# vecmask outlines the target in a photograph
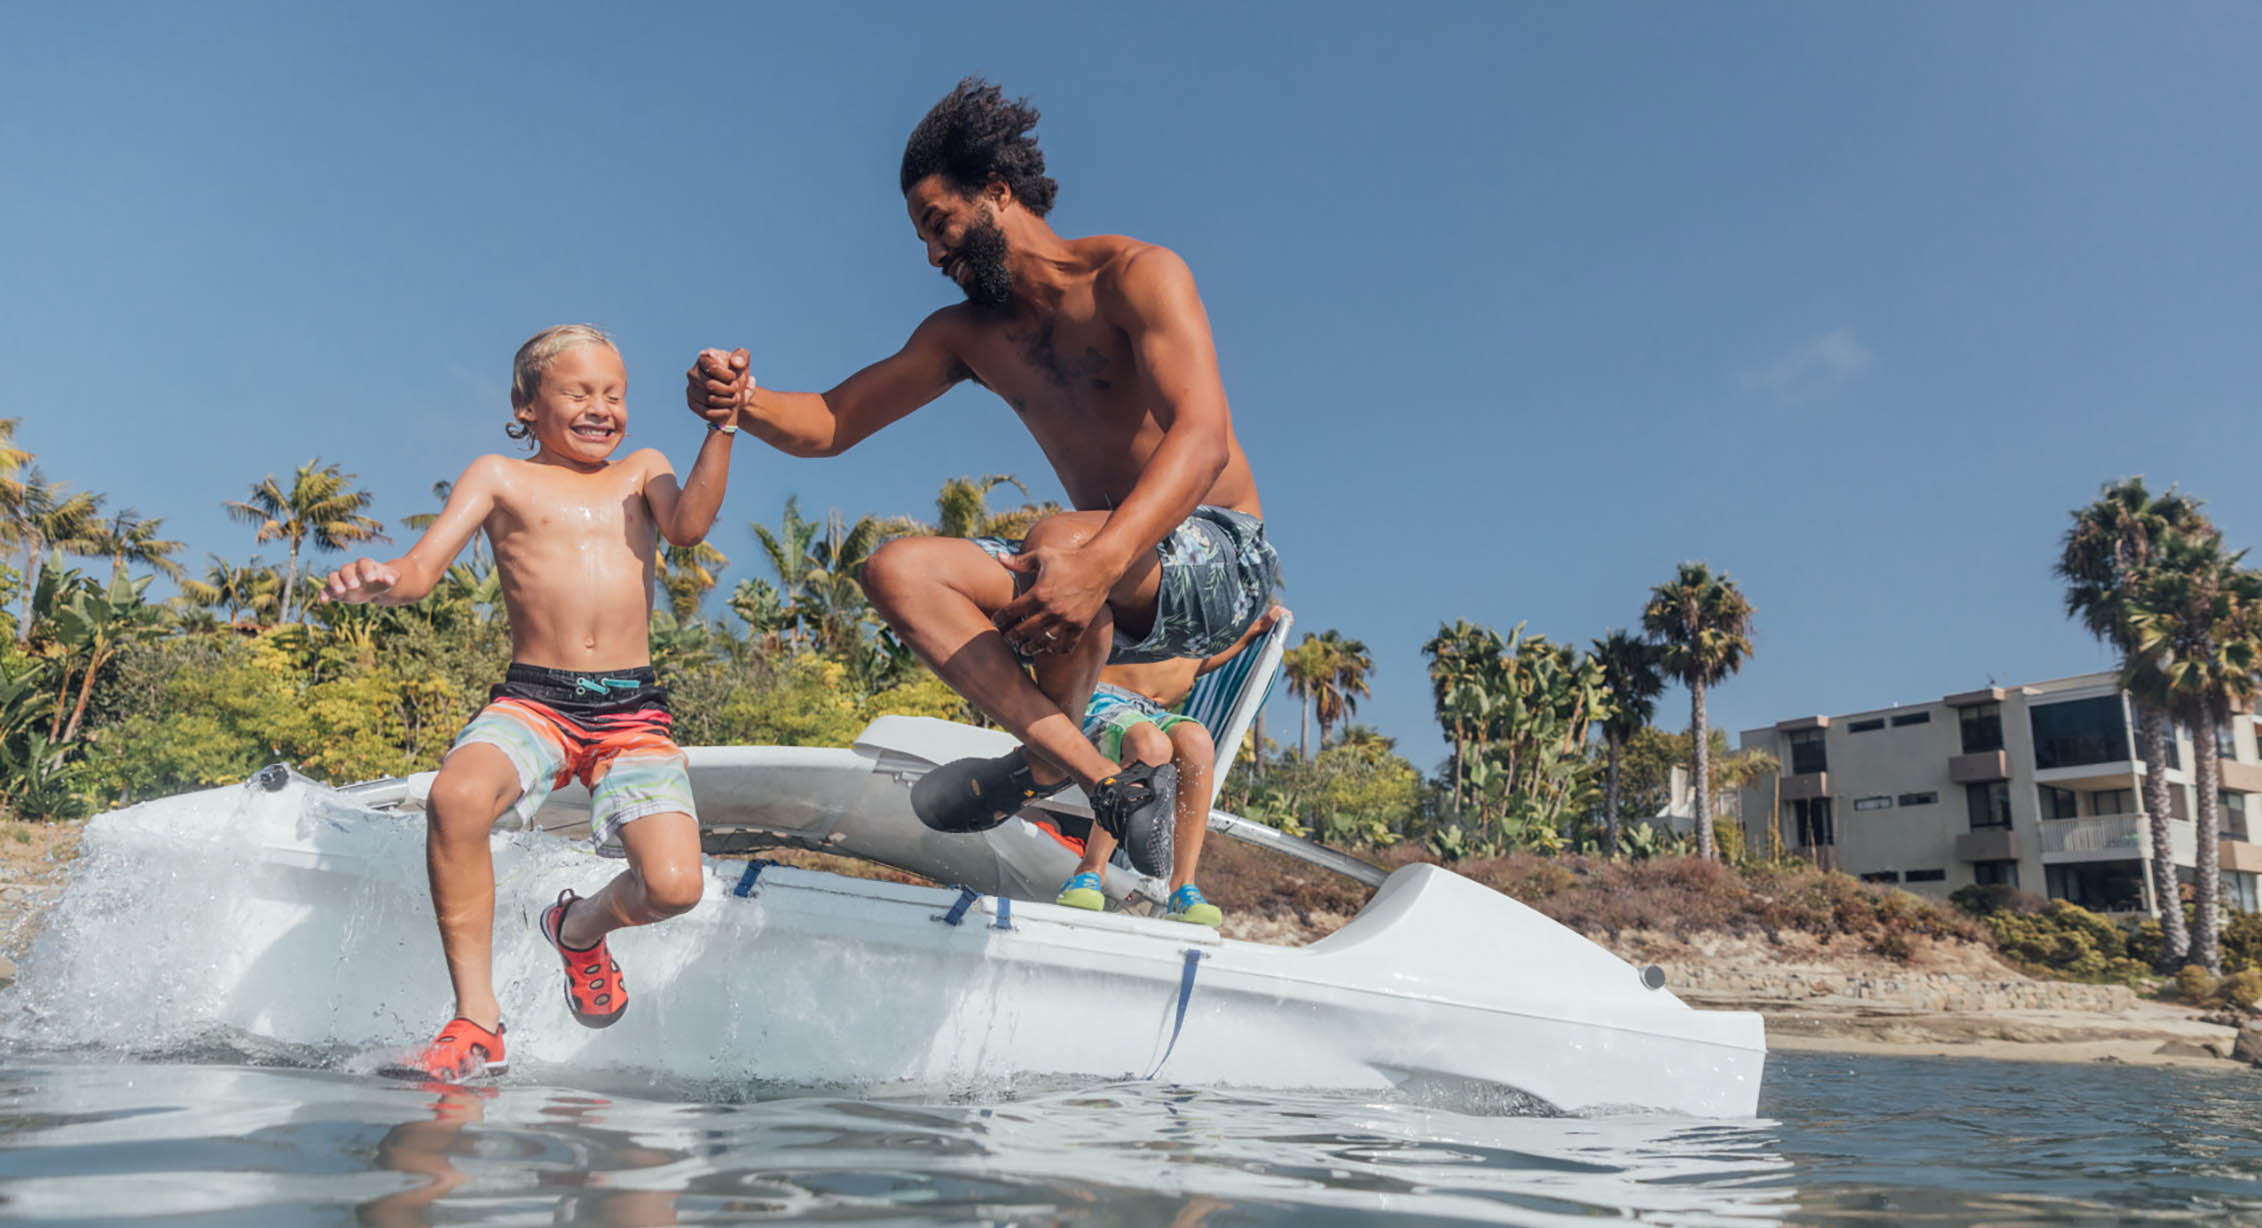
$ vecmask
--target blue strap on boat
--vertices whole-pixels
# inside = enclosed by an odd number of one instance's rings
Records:
[[[1145,1078],[1150,1081],[1154,1080],[1170,1057],[1182,1030],[1195,980],[1198,965],[1205,953],[1195,948],[1189,948],[1184,952],[1185,958],[1178,994],[1172,1033],[1161,1058]]]
[[[960,889],[961,895],[946,913],[935,915],[932,919],[940,921],[948,925],[957,926],[961,924],[967,911],[979,897],[979,893],[962,886]]]
[[[1010,930],[1014,928],[1011,922],[1010,898],[1002,896],[998,896],[996,918],[991,928],[1002,930]]]
[[[754,859],[749,861],[739,880],[732,890],[733,895],[740,898],[749,898],[763,869],[782,863],[766,859]]]

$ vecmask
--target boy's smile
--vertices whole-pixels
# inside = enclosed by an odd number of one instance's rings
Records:
[[[518,412],[518,417],[529,425],[540,448],[563,460],[601,465],[618,446],[625,432],[625,368],[619,353],[608,345],[588,344],[560,353],[543,372],[533,402]]]

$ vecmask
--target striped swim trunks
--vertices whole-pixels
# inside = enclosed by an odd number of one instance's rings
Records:
[[[1151,723],[1165,734],[1176,725],[1190,723],[1190,718],[1167,709],[1149,697],[1105,682],[1097,684],[1087,707],[1082,724],[1082,732],[1099,752],[1111,760],[1122,762],[1122,743],[1129,730],[1137,725]]]
[[[522,792],[511,812],[526,824],[554,790],[577,778],[592,792],[591,841],[600,854],[620,857],[619,829],[646,815],[678,812],[695,816],[685,756],[672,740],[666,692],[649,667],[615,671],[576,672],[513,663],[485,706],[460,733],[453,746],[485,744],[504,752],[517,770]]]

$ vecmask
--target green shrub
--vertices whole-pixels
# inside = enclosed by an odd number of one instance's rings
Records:
[[[2157,968],[2164,957],[2165,943],[2162,925],[2156,917],[2144,917],[2129,928],[2124,937],[2128,957],[2150,968]]]
[[[2220,933],[2220,943],[2223,966],[2236,968],[2262,966],[2262,914],[2228,909],[2226,921]]]
[[[2250,967],[2224,978],[2216,988],[2216,995],[2225,1002],[2243,1009],[2252,1010],[2262,1001],[2262,970]]]
[[[1951,903],[1967,914],[1982,917],[2001,912],[2028,914],[2043,912],[2048,906],[2049,900],[2005,884],[1973,885],[1956,890],[1948,896]]]
[[[2219,984],[2218,979],[2198,965],[2186,965],[2175,974],[2174,979],[2179,996],[2183,1001],[2196,1005],[2210,1002],[2214,999]]]
[[[1996,911],[1983,917],[2005,958],[2032,973],[2084,981],[2129,981],[2144,974],[2144,965],[2130,957],[2123,931],[2111,921],[2065,901],[2051,901],[2039,912]]]

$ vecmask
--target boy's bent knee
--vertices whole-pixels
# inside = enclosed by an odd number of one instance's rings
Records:
[[[432,786],[427,799],[426,816],[429,829],[449,835],[485,834],[516,799],[516,785],[497,786],[494,782],[467,775],[451,778],[444,774]]]
[[[1167,735],[1176,755],[1206,763],[1215,760],[1215,741],[1206,728],[1197,722],[1186,721],[1173,726]]]
[[[1172,740],[1152,723],[1141,723],[1125,731],[1122,743],[1123,754],[1126,759],[1158,765],[1169,762],[1173,755]]]
[[[702,898],[704,877],[698,866],[670,866],[644,869],[640,873],[647,904],[654,911],[666,917],[679,916],[694,909]]]

